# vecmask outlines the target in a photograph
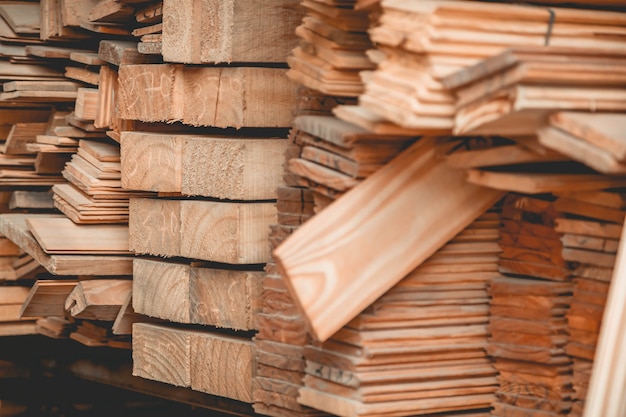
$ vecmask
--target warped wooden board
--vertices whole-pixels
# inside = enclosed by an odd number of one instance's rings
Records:
[[[390,163],[305,224],[274,251],[274,256],[291,293],[302,310],[313,335],[320,340],[325,340],[342,327],[479,216],[501,197],[501,193],[471,186],[464,181],[463,174],[449,169],[444,162],[437,159],[434,138],[423,138]],[[418,201],[431,201],[438,209],[429,210],[422,216],[413,216],[413,209]],[[378,245],[362,245],[367,241],[380,243],[386,239],[394,250],[382,257]],[[400,246],[397,238],[408,230],[412,230]],[[463,206],[463,212],[458,212],[457,207]],[[423,248],[416,252],[415,247]]]
[[[291,125],[292,112],[295,105],[295,86],[286,78],[284,69],[278,68],[243,67],[189,67],[173,64],[161,65],[127,65],[120,67],[119,74],[118,110],[120,118],[150,122],[172,122],[176,121],[195,126],[236,127],[287,127]]]
[[[186,195],[198,195],[223,199],[240,200],[263,200],[276,198],[276,188],[282,185],[284,170],[281,161],[288,145],[287,140],[275,138],[264,139],[241,137],[196,136],[192,135],[164,134],[141,132],[122,132],[120,143],[122,156],[122,186],[127,189],[166,192],[179,192]]]
[[[204,63],[259,62],[284,62],[288,54],[298,44],[294,29],[301,20],[302,11],[297,0],[255,0],[244,5],[234,0],[215,2],[198,2],[191,0],[165,0],[163,4],[163,56],[165,61],[198,64]]]
[[[23,302],[20,312],[20,317],[38,317],[57,316],[61,317],[65,316],[65,311],[64,304],[67,297],[75,286],[77,281],[71,280],[38,280],[31,288],[26,299]]]
[[[256,329],[256,313],[261,312],[261,280],[264,275],[262,271],[229,270],[204,267],[196,267],[185,264],[135,258],[133,272],[133,307],[135,312],[149,316],[180,323],[209,325],[240,330],[249,330]]]
[[[77,225],[67,218],[51,217],[33,217],[26,219],[26,223],[44,251],[51,254],[70,254],[74,253],[95,254],[129,254],[128,242],[129,238],[127,226],[96,226],[83,226]]]
[[[48,215],[7,213],[0,215],[0,232],[9,238],[31,256],[52,274],[61,275],[132,275],[132,258],[127,256],[97,255],[50,255],[46,254],[29,230],[25,220],[29,219],[48,219],[55,215]],[[55,216],[60,219],[67,219],[63,216]]]

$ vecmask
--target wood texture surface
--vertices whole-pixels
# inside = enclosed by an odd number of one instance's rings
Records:
[[[168,0],[163,2],[163,56],[165,61],[193,64],[209,63],[254,62],[284,62],[291,49],[297,45],[294,29],[302,18],[298,0],[255,0],[244,4],[233,0],[223,1]]]
[[[479,216],[500,197],[501,193],[473,187],[464,182],[463,174],[449,169],[435,154],[435,141],[429,137],[419,141],[394,160],[308,222],[273,252],[293,296],[300,306],[314,336],[320,340],[325,340],[431,255],[457,233]],[[416,206],[429,200],[429,209],[418,216],[413,215]],[[379,244],[395,249],[381,253]],[[398,236],[407,236],[400,241]],[[418,244],[421,250],[415,251]]]
[[[185,67],[181,65],[166,64],[162,65],[127,65],[120,67],[118,105],[120,118],[153,122],[172,122],[176,121],[195,126],[236,127],[286,127],[290,126],[295,100],[295,88],[285,76],[285,70],[276,68],[230,67]]]
[[[181,256],[187,258],[235,264],[251,264],[267,262],[270,254],[267,242],[269,231],[269,225],[276,222],[276,210],[273,202],[244,203],[186,200],[171,200],[134,198],[130,202],[130,247],[137,253],[157,255],[171,257]]]
[[[256,314],[261,311],[261,281],[264,274],[260,271],[250,271],[230,270],[201,267],[193,267],[189,265],[162,261],[135,259],[133,277],[133,307],[137,313],[181,323],[210,325],[241,330],[249,330],[256,329]]]
[[[235,200],[263,200],[276,198],[276,188],[283,184],[283,167],[281,162],[288,143],[283,139],[261,139],[242,137],[219,137],[130,132],[123,132],[121,137],[122,167],[122,186],[127,189],[166,192],[179,192],[186,195],[210,197]]]

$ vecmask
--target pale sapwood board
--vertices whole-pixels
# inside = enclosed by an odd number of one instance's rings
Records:
[[[296,232],[274,251],[274,255],[293,296],[303,311],[314,336],[320,340],[325,340],[359,313],[486,210],[500,197],[501,193],[468,186],[461,173],[448,169],[444,162],[436,159],[434,139],[427,138],[419,141],[397,158],[312,219]],[[414,217],[414,208],[426,200],[437,207]],[[382,257],[379,244],[386,238],[396,250]],[[398,236],[405,236],[408,229],[413,230],[404,241],[407,250],[398,247]],[[433,218],[426,219],[426,213],[432,213]],[[462,214],[457,208],[463,206]],[[416,251],[418,245],[422,250]]]

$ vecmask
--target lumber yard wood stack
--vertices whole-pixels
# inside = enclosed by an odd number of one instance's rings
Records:
[[[134,122],[121,130],[121,179],[123,188],[158,193],[152,197],[133,197],[130,201],[129,228],[130,249],[138,255],[133,264],[132,312],[168,321],[168,324],[136,323],[133,327],[133,375],[253,404],[253,379],[256,374],[256,345],[251,339],[258,327],[264,265],[269,261],[269,226],[276,223],[277,188],[283,184],[282,161],[289,142],[286,138],[296,101],[295,86],[286,78],[286,52],[296,44],[292,25],[301,18],[298,2],[288,0],[279,2],[257,1],[244,7],[238,2],[163,1],[162,8],[149,9],[156,15],[134,32],[142,38],[138,49],[152,58],[159,47],[164,63],[120,64],[116,94],[118,117]]]

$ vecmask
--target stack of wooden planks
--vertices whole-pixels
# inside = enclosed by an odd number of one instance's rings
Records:
[[[286,138],[296,100],[295,88],[285,76],[286,45],[293,48],[295,37],[288,23],[301,18],[295,1],[268,2],[257,1],[244,7],[235,1],[216,2],[164,1],[162,5],[161,46],[165,63],[120,62],[115,96],[117,117],[133,122],[123,122],[119,137],[121,149],[121,184],[126,189],[158,193],[151,197],[133,196],[129,206],[129,243],[136,257],[133,267],[132,305],[134,313],[170,321],[166,324],[136,323],[133,328],[133,375],[233,399],[249,404],[253,403],[253,378],[256,373],[256,349],[252,336],[259,326],[257,317],[261,310],[261,284],[264,266],[269,259],[268,236],[271,224],[276,224],[276,189],[283,184],[282,160],[288,145]],[[280,35],[274,41],[264,38],[263,34]],[[207,42],[207,29],[215,43]],[[153,259],[148,255],[156,255],[170,259]]]
[[[330,116],[321,116],[305,115],[297,117],[294,121],[293,140],[303,146],[299,158],[292,158],[287,161],[287,171],[297,177],[298,185],[307,187],[313,191],[317,207],[321,208],[357,185],[396,156],[416,138],[398,135],[382,135],[372,134],[359,127]]]
[[[306,374],[299,402],[340,416],[399,415],[422,415],[431,413],[473,410],[478,415],[487,415],[497,387],[496,373],[486,353],[489,314],[488,283],[499,275],[497,268],[498,252],[499,208],[494,208],[480,217],[343,328],[323,343],[315,343],[305,348]]]
[[[444,78],[483,59],[497,54],[510,46],[542,46],[569,47],[573,45],[589,50],[624,50],[619,34],[622,30],[623,14],[616,12],[581,10],[495,3],[458,1],[425,1],[417,3],[403,0],[383,0],[380,24],[370,30],[371,38],[385,55],[365,84],[365,91],[359,98],[360,105],[384,118],[404,127],[422,129],[424,133],[440,130],[468,131],[455,128],[456,99],[444,82]]]
[[[546,124],[547,116],[556,109],[601,112],[626,111],[625,91],[623,87],[626,76],[620,69],[626,61],[626,51],[608,46],[603,49],[574,47],[535,46],[531,47],[515,47],[445,78],[443,84],[455,92],[456,102],[454,133],[459,135],[476,134],[522,135],[533,134]],[[546,138],[554,136],[546,133]]]
[[[35,319],[31,318],[26,318],[22,319],[20,313],[21,306],[27,297],[29,292],[29,287],[21,285],[11,285],[4,281],[0,287],[0,336],[7,336],[33,334],[37,334]]]
[[[363,91],[362,71],[371,70],[376,66],[365,53],[374,46],[366,32],[370,24],[368,9],[359,9],[356,0],[321,1],[317,0],[306,0],[301,2],[306,11],[306,15],[295,31],[301,39],[300,45],[291,51],[288,61],[290,68],[288,74],[290,78],[301,84],[331,96],[356,97]]]

